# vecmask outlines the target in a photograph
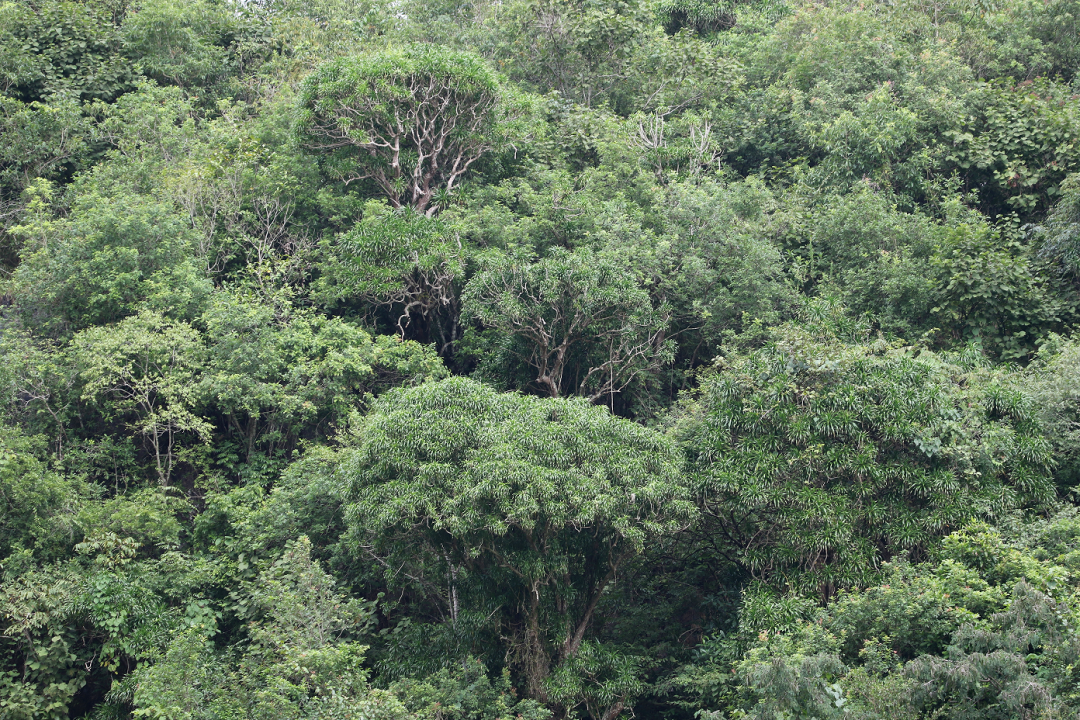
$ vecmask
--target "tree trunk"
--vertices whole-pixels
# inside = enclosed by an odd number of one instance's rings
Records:
[[[548,697],[544,683],[549,673],[549,660],[544,644],[540,628],[539,581],[534,581],[528,602],[525,634],[522,653],[523,657],[524,672],[526,677],[526,694],[533,699],[543,703],[548,703]]]
[[[620,699],[606,710],[601,720],[612,720],[618,716],[624,707],[624,702]]]

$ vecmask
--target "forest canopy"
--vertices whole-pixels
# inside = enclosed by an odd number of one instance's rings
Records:
[[[1030,719],[1080,716],[1080,3],[1076,0],[184,0],[0,0],[0,720],[545,720]]]

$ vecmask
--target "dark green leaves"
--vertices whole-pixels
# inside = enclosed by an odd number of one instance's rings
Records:
[[[1055,496],[1048,471],[1052,462],[1048,445],[1039,435],[1025,398],[991,373],[971,372],[929,353],[816,338],[797,331],[786,333],[765,349],[725,362],[705,384],[703,397],[683,437],[692,458],[702,503],[718,527],[740,547],[740,561],[753,574],[829,594],[832,588],[865,582],[881,559],[904,549],[926,547],[932,538],[960,526],[973,517],[998,514],[1018,504],[1045,502]]]

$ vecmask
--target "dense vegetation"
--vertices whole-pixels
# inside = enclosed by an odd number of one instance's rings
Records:
[[[1080,0],[1063,0],[255,0],[0,0],[0,719],[319,720],[483,720],[801,718],[1063,719],[1080,715],[1080,271]]]

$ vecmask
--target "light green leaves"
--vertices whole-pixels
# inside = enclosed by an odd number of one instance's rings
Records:
[[[673,447],[661,435],[614,416],[581,400],[549,401],[513,394],[500,394],[466,379],[455,379],[393,393],[380,402],[364,428],[364,441],[342,468],[353,484],[352,516],[359,527],[394,526],[402,517],[424,517],[434,528],[462,538],[525,533],[601,532],[639,549],[647,536],[675,530],[693,514],[678,474],[679,462]]]
[[[571,253],[557,248],[549,256],[531,263],[515,257],[496,256],[468,283],[464,295],[465,313],[522,341],[521,357],[537,372],[536,384],[552,397],[576,393],[597,401],[623,390],[636,376],[663,363],[672,353],[672,343],[665,340],[667,308],[655,308],[648,293],[638,285],[636,278],[613,257],[583,248]],[[581,367],[572,382],[567,374],[575,359]],[[592,344],[596,355],[581,357],[581,346]]]
[[[418,46],[335,60],[320,66],[303,84],[299,100],[297,135],[303,145],[323,153],[329,174],[349,182],[370,178],[394,207],[410,206],[419,213],[433,215],[440,207],[435,196],[450,193],[473,163],[493,148],[502,95],[498,78],[476,54],[458,53],[431,46]]]
[[[489,618],[513,638],[508,649],[524,676],[530,697],[548,699],[547,673],[555,664],[576,658],[584,646],[600,596],[617,578],[622,567],[651,541],[672,534],[689,524],[695,516],[678,451],[670,440],[652,430],[615,417],[582,399],[553,400],[496,392],[470,380],[455,378],[387,394],[378,404],[361,431],[359,446],[342,457],[335,476],[352,487],[348,516],[353,547],[385,568],[388,583],[413,587],[453,624],[467,606],[490,602],[486,588],[505,600]],[[572,689],[582,673],[615,674],[607,708],[637,692],[636,665],[604,648],[593,648],[552,685],[553,701],[571,707],[589,696]],[[450,577],[443,589],[423,578]]]
[[[113,411],[126,418],[131,429],[142,436],[154,460],[159,484],[169,486],[181,435],[189,435],[205,442],[210,438],[212,426],[195,412],[195,380],[204,356],[198,332],[185,323],[171,321],[155,313],[145,312],[129,318],[114,326],[89,328],[75,338],[72,345],[81,365],[80,372],[84,382],[83,399],[111,402]]]

